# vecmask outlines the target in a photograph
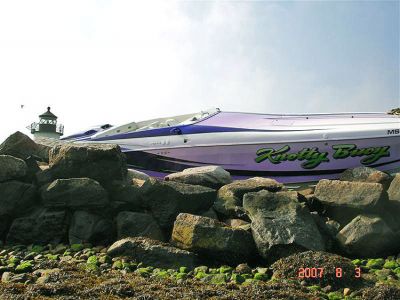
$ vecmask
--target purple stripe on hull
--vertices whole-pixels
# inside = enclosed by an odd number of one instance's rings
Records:
[[[205,165],[219,165],[231,173],[234,177],[243,178],[258,176],[269,177],[285,183],[317,181],[323,178],[331,179],[336,178],[346,169],[362,166],[374,167],[383,171],[393,170],[400,167],[400,140],[396,137],[367,139],[348,141],[328,141],[308,143],[273,144],[243,145],[208,146],[164,149],[141,152],[127,152],[128,162],[132,167],[153,172],[155,176],[159,177],[169,173],[181,171],[186,168]]]

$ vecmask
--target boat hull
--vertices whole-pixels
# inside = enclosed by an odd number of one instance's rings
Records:
[[[163,118],[128,124],[103,130],[103,126],[72,136],[69,140],[85,143],[109,143],[118,144],[127,156],[129,166],[159,177],[174,172],[178,172],[191,167],[217,165],[230,172],[234,178],[244,178],[258,176],[273,178],[281,182],[290,183],[313,182],[325,178],[338,178],[344,170],[361,166],[366,166],[389,172],[400,171],[400,117],[381,113],[352,113],[297,115],[279,115],[227,112],[215,111],[197,114],[187,120],[188,115],[176,116],[172,119]]]
[[[347,140],[339,140],[303,142],[269,143],[218,145],[176,147],[136,151],[124,148],[129,167],[141,170],[153,176],[161,177],[170,173],[182,171],[187,168],[210,165],[218,165],[230,172],[233,177],[239,179],[257,176],[272,178],[284,183],[292,183],[313,182],[324,178],[331,179],[337,178],[344,170],[361,166],[365,166],[388,172],[398,172],[400,168],[400,137],[387,137]]]

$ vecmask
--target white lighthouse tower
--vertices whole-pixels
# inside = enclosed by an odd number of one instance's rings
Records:
[[[64,127],[63,125],[57,123],[57,116],[50,111],[50,107],[48,107],[46,112],[40,115],[39,116],[39,123],[34,122],[26,128],[30,129],[34,137],[34,139],[43,138],[59,139],[63,135]]]

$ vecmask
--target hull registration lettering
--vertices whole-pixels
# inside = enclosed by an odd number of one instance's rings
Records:
[[[285,161],[302,161],[301,167],[305,169],[312,169],[323,163],[330,162],[331,159],[336,160],[345,159],[351,157],[361,157],[360,163],[364,165],[369,165],[384,157],[390,157],[390,146],[359,148],[354,144],[338,144],[332,146],[333,153],[330,156],[329,152],[320,152],[318,147],[308,148],[304,148],[297,152],[291,152],[290,146],[286,145],[279,149],[269,148],[262,148],[257,150],[255,161],[258,163],[268,161],[274,164],[279,164]]]

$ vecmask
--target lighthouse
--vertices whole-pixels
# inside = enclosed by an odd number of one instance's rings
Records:
[[[63,135],[64,127],[63,125],[57,123],[57,116],[50,111],[50,107],[48,107],[46,112],[40,115],[39,116],[39,123],[34,122],[30,126],[26,127],[30,130],[34,137],[34,139],[43,138],[59,139]]]

